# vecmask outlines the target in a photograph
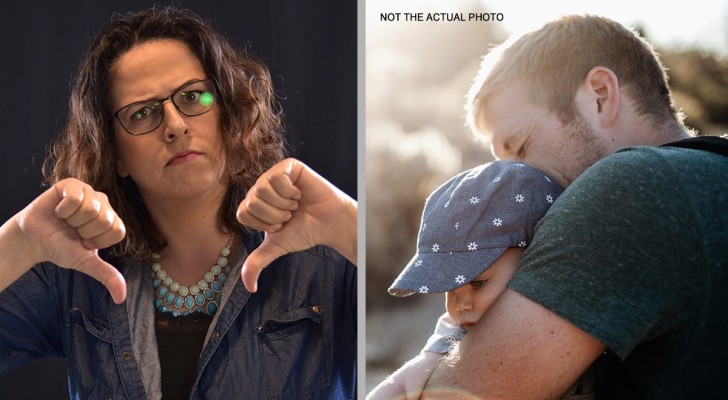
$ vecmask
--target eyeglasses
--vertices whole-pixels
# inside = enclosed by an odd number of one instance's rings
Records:
[[[160,126],[164,118],[163,104],[170,99],[178,111],[188,117],[195,117],[206,113],[212,109],[215,103],[216,96],[215,87],[211,80],[200,80],[189,83],[170,96],[164,99],[141,101],[126,105],[114,113],[114,117],[118,119],[122,126],[131,135],[141,135],[152,132]]]

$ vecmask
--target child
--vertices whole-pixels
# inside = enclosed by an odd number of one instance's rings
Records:
[[[394,399],[418,399],[438,360],[465,335],[468,326],[476,323],[505,288],[517,269],[521,256],[532,237],[535,226],[562,190],[554,181],[539,170],[518,162],[495,161],[460,173],[435,190],[427,199],[418,236],[417,252],[389,289],[389,293],[396,296],[406,296],[415,293],[446,293],[446,314],[440,318],[435,334],[429,339],[422,352],[381,383],[367,396],[367,400]]]

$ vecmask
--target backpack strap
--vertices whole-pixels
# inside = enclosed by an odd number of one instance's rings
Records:
[[[715,136],[703,136],[693,137],[665,144],[661,147],[669,146],[670,147],[675,147],[695,149],[713,152],[728,157],[728,134],[721,137]]]

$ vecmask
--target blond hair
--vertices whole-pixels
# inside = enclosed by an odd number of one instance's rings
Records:
[[[479,71],[467,97],[466,107],[468,124],[474,132],[481,132],[483,106],[491,95],[511,83],[517,81],[523,84],[531,101],[555,114],[563,124],[573,122],[577,115],[574,100],[578,87],[591,69],[598,66],[609,68],[616,74],[620,85],[633,101],[639,114],[651,119],[655,126],[662,126],[667,120],[682,123],[682,115],[676,111],[667,83],[666,72],[653,46],[633,30],[605,17],[585,15],[575,15],[561,18],[522,36],[512,38],[492,50],[483,60]]]

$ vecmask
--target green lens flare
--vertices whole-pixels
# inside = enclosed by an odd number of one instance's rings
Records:
[[[199,104],[206,107],[212,105],[214,101],[214,98],[211,92],[205,92],[200,95],[199,102]]]

